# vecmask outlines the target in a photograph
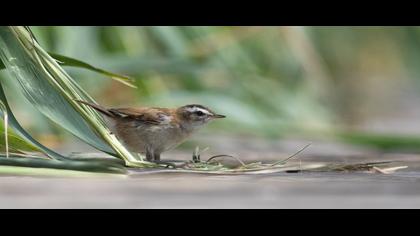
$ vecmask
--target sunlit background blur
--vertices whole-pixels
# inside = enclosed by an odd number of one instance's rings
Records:
[[[326,133],[343,132],[366,133],[391,136],[420,136],[420,35],[420,28],[416,27],[61,27],[32,27],[35,35],[43,47],[49,51],[76,58],[105,69],[134,77],[138,89],[131,88],[105,77],[86,70],[66,67],[66,69],[97,102],[106,106],[147,106],[174,107],[190,103],[203,104],[228,117],[222,122],[214,122],[202,131],[201,135],[245,137],[257,137],[263,139],[280,139],[300,136],[313,139],[325,139]],[[49,146],[57,147],[67,142],[74,141],[73,137],[45,118],[9,88],[7,94],[18,118],[24,127],[29,129],[33,135]],[[0,76],[9,76],[3,72]]]

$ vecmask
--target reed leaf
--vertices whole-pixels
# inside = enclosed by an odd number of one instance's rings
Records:
[[[37,56],[34,48],[30,48],[30,42],[26,41],[26,44],[19,35],[23,35],[23,30],[17,31],[20,28],[8,28],[2,27],[0,30],[0,44],[1,52],[0,56],[12,76],[5,78],[11,82],[18,82],[26,98],[41,112],[50,119],[91,145],[103,151],[113,152],[94,132],[89,125],[72,106],[62,93],[68,93],[61,85],[57,83],[57,78],[54,78],[41,61],[36,61]],[[25,40],[31,40],[29,37]]]
[[[41,151],[50,157],[50,158],[58,160],[66,160],[67,158],[61,155],[46,147],[33,138],[19,123],[15,117],[8,104],[1,82],[0,83],[0,100],[3,106],[3,109],[0,109],[0,113],[3,117],[6,112],[8,115],[8,125],[13,128],[14,131],[19,137],[21,139],[28,145],[34,146],[37,149]]]
[[[112,159],[88,160],[74,160],[68,161],[51,160],[40,158],[32,158],[28,157],[24,158],[21,156],[11,154],[7,159],[3,154],[0,154],[0,166],[13,166],[18,167],[41,168],[47,168],[68,170],[72,170],[93,172],[116,173],[126,173],[127,171],[122,164],[115,163]]]
[[[111,172],[101,173],[89,171],[82,171],[70,169],[45,168],[36,168],[17,166],[8,166],[4,165],[0,167],[0,175],[27,176],[56,177],[61,177],[59,178],[66,177],[78,178],[93,177],[97,178],[100,177],[110,177],[127,178],[127,174],[126,176],[125,173],[119,173]]]
[[[89,107],[83,106],[74,100],[84,100],[90,102],[95,102],[61,67],[54,58],[53,58],[44,50],[40,46],[25,27],[13,27],[0,27],[0,57],[8,70],[15,79],[8,78],[8,82],[17,82],[28,101],[43,114],[50,119],[88,144],[102,151],[123,159],[128,166],[147,166],[151,164],[134,157],[118,140],[109,130],[100,114]]]
[[[10,128],[7,130],[7,134],[8,142],[6,142],[5,134],[6,132],[3,125],[0,125],[0,136],[1,134],[0,141],[0,152],[6,152],[7,150],[6,151],[7,147],[9,152],[23,153],[21,152],[39,152],[40,150],[35,146],[27,142],[22,138],[13,132]]]
[[[118,159],[92,158],[65,157],[49,149],[32,138],[20,125],[11,111],[4,95],[3,89],[0,83],[0,102],[1,106],[0,113],[3,117],[7,114],[9,118],[7,120],[9,125],[19,131],[16,133],[9,128],[7,132],[9,142],[3,142],[7,139],[0,137],[0,150],[6,149],[6,154],[0,153],[0,168],[4,169],[3,166],[24,167],[24,171],[32,174],[36,172],[33,168],[42,169],[48,168],[57,169],[82,171],[112,173],[126,173],[126,170],[123,165],[125,163],[118,162]],[[53,159],[49,160],[38,154],[30,154],[27,152],[43,152]],[[52,172],[56,175],[62,176],[64,172]],[[0,125],[0,130],[5,132],[4,125]],[[21,169],[13,168],[14,171],[18,170],[19,174]],[[0,171],[0,174],[5,174],[5,171]],[[51,172],[43,170],[42,173]],[[9,167],[7,170],[11,170]]]
[[[112,173],[125,173],[126,171],[122,163],[117,162],[119,159],[107,159],[103,158],[99,159],[85,158],[71,158],[63,156],[48,148],[37,141],[28,133],[24,130],[16,119],[9,106],[0,82],[0,101],[2,105],[2,109],[0,109],[0,113],[3,117],[7,112],[8,118],[8,124],[13,130],[9,129],[7,133],[9,140],[8,144],[2,142],[6,139],[0,136],[0,149],[4,143],[4,150],[7,146],[9,153],[4,154],[0,153],[0,166],[14,166],[34,168],[48,168],[84,171]],[[35,151],[41,152],[51,158],[51,160],[45,158],[47,156],[36,154],[29,154],[26,152],[37,152]]]
[[[133,88],[138,88],[133,84],[134,80],[134,79],[128,76],[123,75],[111,72],[94,66],[80,60],[69,57],[55,53],[53,53],[49,52],[49,55],[59,62],[62,66],[67,66],[79,68],[83,68],[97,73],[102,74],[113,79]],[[6,67],[2,61],[0,59],[0,70],[5,69]]]
[[[138,88],[132,83],[134,83],[134,79],[130,77],[123,75],[118,74],[111,72],[105,70],[91,65],[87,63],[73,58],[58,54],[49,52],[49,55],[60,63],[61,65],[82,68],[87,69],[109,77],[126,85],[134,88]]]

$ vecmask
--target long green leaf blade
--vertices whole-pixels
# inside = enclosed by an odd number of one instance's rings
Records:
[[[130,77],[118,74],[111,72],[105,70],[91,65],[85,62],[59,54],[49,52],[49,55],[59,62],[64,66],[68,66],[82,68],[86,69],[102,74],[120,82],[126,85],[135,88],[137,87],[133,84],[134,80],[134,79]]]
[[[17,81],[27,99],[43,114],[76,136],[97,149],[124,159],[127,166],[138,167],[150,166],[155,164],[149,162],[143,161],[142,156],[134,157],[108,128],[101,114],[89,107],[75,101],[80,100],[96,103],[62,68],[57,61],[38,45],[30,32],[26,28],[17,26],[12,26],[8,27],[0,27],[0,58],[1,58],[11,74],[15,76],[15,80],[8,79],[11,83]]]
[[[63,161],[53,160],[49,160],[38,158],[25,158],[14,156],[7,158],[4,155],[0,154],[0,166],[16,166],[20,167],[43,168],[59,169],[68,170],[73,170],[93,172],[118,173],[126,173],[126,170],[122,162],[119,164],[112,160],[102,159],[104,160],[71,160]]]
[[[58,54],[49,52],[51,53],[48,53],[56,60],[60,62],[61,65],[66,66],[81,68],[83,68],[97,73],[102,74],[122,83],[130,87],[137,88],[137,86],[133,84],[134,80],[133,78],[123,75],[111,72],[94,66],[80,60],[78,60],[73,58]],[[6,67],[2,61],[0,59],[0,70],[5,69],[6,69]]]
[[[25,50],[21,43],[10,28],[6,27],[0,27],[0,57],[8,70],[14,79],[7,77],[8,81],[12,83],[18,83],[22,89],[24,96],[38,109],[47,117],[87,143],[105,152],[112,153],[112,149],[95,133],[90,126],[68,101],[56,88],[53,83],[45,79],[47,73],[41,70],[39,65],[35,64],[34,59]]]
[[[50,157],[57,160],[63,160],[67,159],[67,158],[51,150],[40,143],[36,140],[28,133],[25,130],[19,123],[15,117],[9,106],[5,95],[3,89],[1,82],[0,83],[0,99],[6,110],[4,111],[0,109],[0,113],[3,117],[3,113],[6,112],[8,113],[8,123],[19,136],[19,137],[24,139],[24,141],[25,141],[31,145],[42,151]]]

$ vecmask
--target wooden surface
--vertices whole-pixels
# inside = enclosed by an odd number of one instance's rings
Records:
[[[12,176],[8,175],[0,176],[0,208],[420,208],[420,157],[415,154],[398,154],[394,153],[384,154],[362,148],[351,148],[334,144],[315,143],[299,157],[302,162],[323,161],[334,163],[347,163],[364,161],[399,160],[401,165],[408,165],[408,168],[389,175],[382,174],[333,172],[329,173],[288,173],[248,176],[222,176],[195,174],[163,173],[146,173],[139,171],[132,171],[130,175],[125,177],[68,177],[64,178],[48,177]],[[244,145],[242,149],[229,148],[235,144],[232,139],[224,149],[222,145],[213,144],[213,154],[228,153],[236,152],[245,161],[283,158],[297,150],[307,142],[292,142],[287,145],[283,142],[277,145],[265,144]],[[175,151],[165,156],[180,160],[191,153]],[[210,153],[203,156],[209,157]]]
[[[7,208],[420,208],[420,190],[419,185],[420,177],[417,172],[401,172],[393,175],[365,174],[278,174],[270,176],[207,176],[191,174],[156,174],[136,176],[125,179],[103,178],[99,179],[81,178],[0,177],[0,208]]]

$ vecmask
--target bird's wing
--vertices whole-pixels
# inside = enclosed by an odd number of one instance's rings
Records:
[[[149,124],[158,125],[166,123],[170,121],[170,114],[166,109],[144,108],[116,108],[114,109],[109,109],[108,111],[116,116],[120,117],[121,118],[130,119],[143,123]]]

